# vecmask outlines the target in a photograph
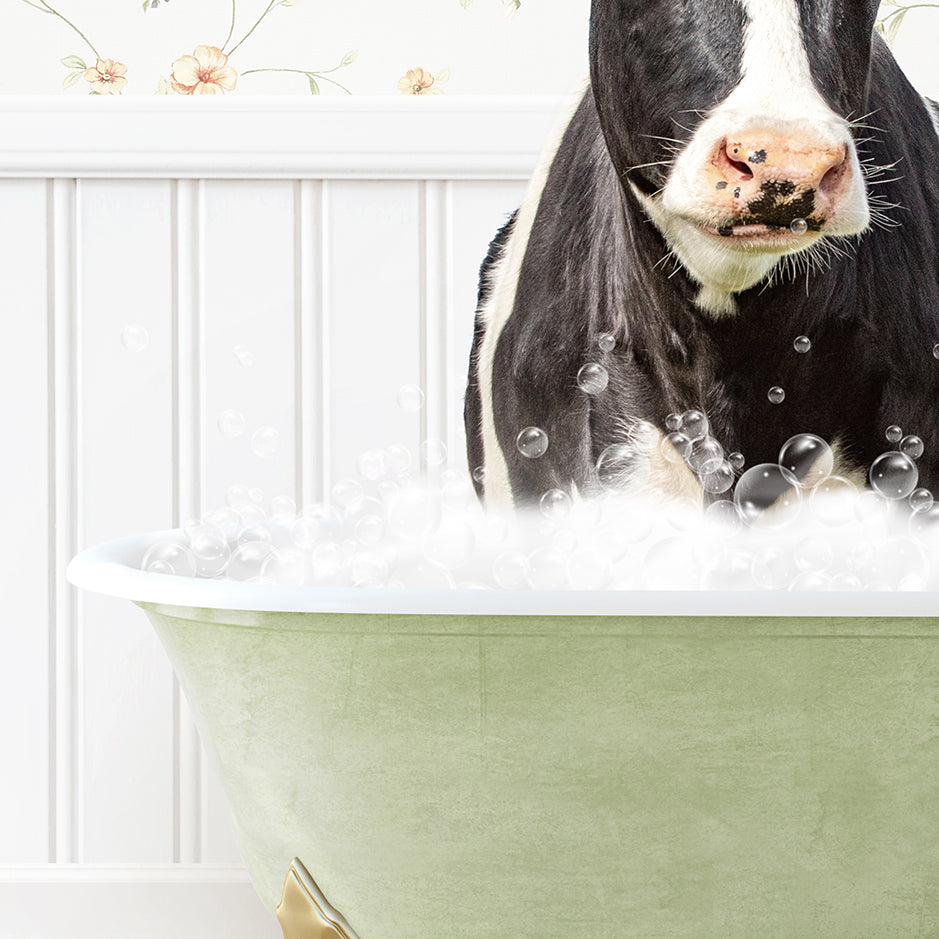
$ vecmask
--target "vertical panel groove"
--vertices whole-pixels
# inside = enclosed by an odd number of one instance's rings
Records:
[[[298,180],[295,200],[296,212],[296,351],[295,368],[297,393],[296,398],[296,499],[299,506],[325,499],[326,436],[323,368],[326,364],[323,352],[325,303],[324,284],[324,184],[320,181]]]
[[[449,408],[448,357],[448,329],[450,272],[448,268],[449,246],[448,220],[449,216],[450,184],[445,181],[424,181],[420,184],[420,322],[421,344],[420,362],[422,386],[425,394],[424,406],[421,412],[421,438],[448,441],[449,437],[447,416]]]
[[[316,384],[317,430],[318,437],[314,435],[312,446],[319,444],[319,492],[314,494],[314,498],[325,499],[330,491],[331,481],[331,462],[332,432],[330,387],[332,379],[329,363],[330,336],[330,311],[331,257],[329,249],[331,234],[329,221],[331,190],[327,179],[317,183],[319,205],[315,215],[317,222],[316,262],[317,266],[318,286],[316,293],[318,307],[314,337],[318,350],[318,380]]]
[[[50,491],[50,605],[54,615],[50,624],[50,730],[51,802],[50,853],[52,862],[73,863],[80,861],[79,777],[81,703],[80,699],[79,608],[76,590],[64,583],[65,566],[77,550],[79,529],[78,480],[79,467],[77,439],[79,410],[78,395],[78,240],[77,236],[78,188],[76,180],[57,179],[48,185],[49,260],[49,324],[50,462],[54,470]]]
[[[203,186],[201,181],[176,180],[173,187],[172,220],[173,309],[172,313],[173,461],[174,471],[173,494],[174,525],[180,526],[190,519],[199,518],[203,512],[201,443],[202,421],[202,300],[202,208]],[[201,745],[186,702],[174,675],[173,684],[173,756],[174,814],[173,857],[175,863],[199,863],[203,852],[203,798]]]
[[[48,480],[47,509],[49,519],[47,556],[48,560],[48,751],[48,861],[55,864],[57,857],[58,798],[57,793],[57,687],[56,674],[57,650],[56,633],[57,629],[56,526],[56,483],[54,470],[56,459],[55,386],[56,382],[55,357],[55,194],[54,180],[46,180],[46,206],[47,350],[46,371],[48,408],[47,413],[47,444],[49,465],[51,469]]]

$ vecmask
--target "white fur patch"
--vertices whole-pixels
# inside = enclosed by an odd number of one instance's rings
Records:
[[[494,357],[501,332],[513,311],[518,280],[532,228],[549,172],[565,131],[582,99],[584,91],[572,96],[547,141],[518,212],[515,223],[500,258],[493,266],[488,275],[493,286],[489,297],[480,312],[485,328],[477,360],[477,373],[481,404],[483,463],[486,473],[484,492],[487,505],[495,507],[511,507],[513,502],[506,461],[498,441],[495,426],[492,381]]]

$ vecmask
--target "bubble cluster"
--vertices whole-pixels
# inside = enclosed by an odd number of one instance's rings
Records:
[[[300,507],[283,494],[266,503],[261,491],[246,485],[229,486],[223,504],[148,548],[139,566],[157,574],[296,586],[426,589],[573,589],[918,590],[939,588],[939,508],[929,490],[919,486],[913,444],[881,454],[869,467],[870,490],[836,473],[834,453],[825,439],[809,433],[792,436],[780,449],[777,461],[745,467],[741,453],[726,453],[702,410],[691,409],[667,416],[668,435],[641,421],[634,424],[627,439],[605,448],[597,459],[595,487],[547,486],[533,507],[504,514],[485,510],[473,493],[473,483],[486,479],[482,466],[470,474],[446,469],[445,447],[430,479],[427,441],[419,461],[400,445],[366,451],[354,462],[358,472],[332,483],[324,500]],[[681,461],[698,479],[705,500],[650,491],[657,440],[665,461]],[[547,452],[547,434],[531,426],[520,443],[534,454]]]

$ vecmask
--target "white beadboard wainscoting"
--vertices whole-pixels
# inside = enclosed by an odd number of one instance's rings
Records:
[[[223,504],[227,487],[237,482],[304,503],[319,500],[336,480],[352,475],[360,452],[400,441],[416,453],[423,438],[444,439],[454,467],[463,467],[461,400],[472,329],[477,270],[491,235],[517,204],[561,103],[553,99],[261,99],[220,101],[0,98],[0,414],[3,523],[0,552],[0,939],[101,939],[171,935],[185,939],[266,939],[280,932],[249,886],[230,828],[226,804],[162,649],[142,613],[130,603],[79,593],[63,580],[66,562],[84,546],[133,532],[176,526]],[[407,383],[424,388],[427,405],[416,414],[398,406],[397,390]],[[250,443],[258,428],[274,428],[281,438],[274,456],[258,457]],[[234,438],[221,434],[218,416],[228,409],[244,415],[245,431]],[[126,343],[128,326],[146,331],[146,343]]]

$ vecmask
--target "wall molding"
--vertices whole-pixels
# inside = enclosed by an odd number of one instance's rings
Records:
[[[527,179],[544,143],[562,109],[564,98],[515,96],[299,98],[275,97],[204,99],[153,96],[144,98],[0,96],[0,178],[202,178],[377,179]]]
[[[274,915],[262,905],[244,869],[236,866],[181,865],[133,866],[45,865],[12,869],[0,867],[0,939],[22,939],[35,936],[44,939],[122,939],[129,935],[137,939],[163,939],[167,934],[182,939],[231,939],[235,936],[256,939],[277,939],[281,934]]]

